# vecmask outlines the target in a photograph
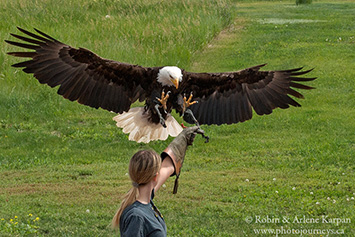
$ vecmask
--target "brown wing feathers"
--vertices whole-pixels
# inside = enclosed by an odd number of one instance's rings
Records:
[[[252,118],[252,107],[258,115],[270,114],[276,108],[287,109],[290,105],[298,107],[301,105],[288,95],[303,99],[303,95],[291,88],[304,89],[313,89],[313,87],[308,86],[298,83],[301,82],[311,81],[317,78],[311,78],[297,77],[310,72],[312,70],[301,71],[302,68],[280,71],[258,71],[264,65],[260,65],[255,67],[236,72],[226,73],[217,73],[211,74],[203,73],[201,78],[198,73],[188,74],[193,93],[197,95],[198,104],[194,104],[191,108],[197,119],[202,124],[228,124],[246,121]],[[201,85],[200,89],[196,85]]]
[[[40,31],[35,29],[38,34],[32,33],[20,28],[18,28],[22,33],[33,38],[12,34],[12,36],[25,42],[23,43],[5,40],[12,45],[27,49],[36,50],[31,52],[11,52],[7,54],[18,57],[29,57],[33,59],[12,65],[15,67],[24,67],[23,71],[27,73],[33,73],[40,83],[55,87],[59,85],[58,94],[72,101],[76,100],[80,103],[96,108],[101,108],[120,113],[129,110],[130,106],[135,100],[144,98],[144,91],[138,81],[142,79],[144,69],[140,67],[108,60],[102,58],[88,50],[82,48],[76,49],[60,42],[46,34]]]
[[[34,50],[30,52],[13,52],[7,53],[17,57],[31,57],[31,60],[18,63],[12,66],[17,67],[24,67],[23,71],[27,73],[33,73],[40,83],[47,84],[52,87],[60,86],[57,93],[72,101],[76,100],[80,103],[96,108],[101,108],[120,113],[127,111],[135,100],[143,101],[147,95],[144,89],[148,88],[154,78],[152,74],[156,73],[157,68],[146,68],[104,59],[90,51],[82,48],[76,49],[60,42],[36,29],[37,34],[18,28],[22,33],[33,38],[12,34],[12,36],[25,42],[5,41],[8,43],[22,48]],[[304,71],[300,68],[280,71],[259,71],[265,64],[235,72],[217,73],[194,73],[184,72],[184,80],[181,86],[186,94],[192,92],[199,103],[192,105],[191,109],[201,124],[228,124],[246,121],[252,118],[252,107],[258,115],[269,114],[276,108],[287,108],[291,105],[297,107],[301,105],[288,95],[298,98],[303,98],[302,94],[293,89],[314,89],[300,83],[310,81],[316,78],[299,77],[311,71],[311,70]]]

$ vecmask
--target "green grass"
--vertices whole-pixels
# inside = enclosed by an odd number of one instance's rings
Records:
[[[176,65],[191,71],[230,71],[268,62],[265,70],[284,69],[303,66],[307,69],[316,67],[310,76],[318,76],[317,80],[308,84],[318,89],[304,92],[306,99],[300,101],[302,108],[278,109],[268,116],[255,116],[251,121],[229,126],[203,126],[211,140],[206,145],[199,136],[186,155],[178,195],[172,196],[173,179],[156,195],[156,202],[167,222],[169,236],[255,236],[254,229],[344,230],[345,236],[353,236],[355,216],[355,164],[355,86],[354,54],[355,36],[355,3],[351,1],[315,1],[311,4],[296,6],[294,1],[267,1],[254,3],[223,1],[156,1],[152,0],[126,1],[10,1],[1,0],[0,5],[0,39],[9,39],[9,33],[16,31],[15,25],[27,28],[35,27],[73,46],[88,48],[106,58],[148,66]],[[4,54],[15,49],[2,42],[0,60],[0,218],[0,235],[11,235],[25,231],[23,227],[14,227],[14,216],[19,224],[28,222],[28,213],[41,219],[31,224],[37,235],[60,236],[109,236],[113,233],[107,228],[123,194],[130,188],[126,169],[131,155],[139,149],[151,148],[159,152],[165,148],[171,139],[144,145],[128,141],[127,136],[114,126],[111,112],[96,110],[65,100],[56,94],[54,89],[41,85],[31,76],[9,66],[19,61]],[[289,218],[291,223],[255,223],[255,216],[274,218]],[[322,223],[322,216],[352,220],[352,224]],[[320,221],[321,223],[292,223],[296,216]],[[244,220],[249,217],[254,218],[250,224]]]

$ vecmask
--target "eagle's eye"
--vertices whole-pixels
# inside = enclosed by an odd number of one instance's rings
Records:
[[[169,74],[170,78],[173,79],[174,79],[172,75]]]

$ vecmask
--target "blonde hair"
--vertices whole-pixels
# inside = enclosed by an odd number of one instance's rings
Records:
[[[132,186],[129,191],[125,195],[122,202],[113,219],[111,225],[113,229],[119,229],[120,218],[122,214],[125,209],[136,201],[138,197],[139,193],[138,185],[143,185],[150,182],[155,176],[159,172],[161,165],[161,159],[158,154],[154,151],[148,150],[141,150],[134,154],[131,159],[129,165],[129,175],[132,182]]]

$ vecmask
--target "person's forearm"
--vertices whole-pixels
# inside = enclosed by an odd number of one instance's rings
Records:
[[[160,188],[170,176],[174,173],[175,169],[172,161],[170,157],[169,156],[165,158],[162,163],[157,182],[157,185],[156,185],[154,190],[157,191],[160,189]]]

